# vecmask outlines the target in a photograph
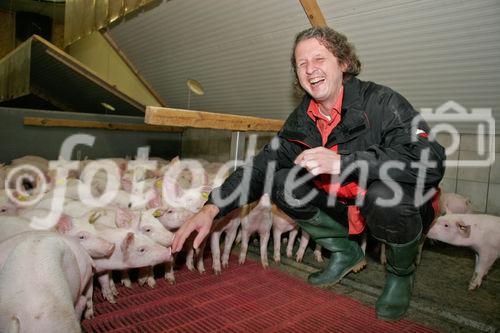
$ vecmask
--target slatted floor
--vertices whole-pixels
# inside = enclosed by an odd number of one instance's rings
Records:
[[[83,320],[82,325],[85,332],[112,332],[116,333],[149,332],[423,332],[435,332],[434,330],[416,323],[403,320],[394,323],[376,320],[374,309],[342,295],[311,286],[276,269],[263,269],[259,262],[249,261],[243,265],[238,265],[236,258],[231,258],[230,267],[218,276],[211,273],[210,262],[206,262],[207,273],[202,275],[198,273],[188,271],[185,267],[176,273],[177,284],[171,285],[159,278],[155,289],[138,286],[135,282],[132,289],[120,287],[116,305],[104,301],[98,289],[94,294],[96,317],[91,320]]]

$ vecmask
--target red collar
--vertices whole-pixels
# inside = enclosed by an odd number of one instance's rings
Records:
[[[329,123],[333,122],[336,117],[336,114],[340,114],[343,100],[344,92],[344,88],[342,85],[340,93],[336,101],[334,106],[331,111],[331,116],[329,120],[324,114],[319,111],[319,107],[317,102],[313,99],[312,98],[307,111],[308,116],[313,120],[317,122],[318,118],[323,120]]]

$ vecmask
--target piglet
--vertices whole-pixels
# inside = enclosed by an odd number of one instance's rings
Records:
[[[275,205],[272,205],[272,221],[274,252],[274,261],[278,264],[281,260],[281,235],[284,233],[289,232],[289,236],[286,250],[286,254],[288,258],[292,257],[293,248],[299,229],[299,228],[295,221]],[[302,230],[299,247],[296,254],[296,262],[301,262],[308,244],[310,237],[304,230]],[[315,246],[314,255],[316,261],[321,262],[323,261],[320,244]]]
[[[112,228],[118,227],[116,228],[130,229],[131,231],[140,233],[150,238],[162,246],[169,247],[172,243],[174,234],[162,225],[158,219],[158,210],[153,208],[144,210],[138,210],[134,211],[118,207],[115,208],[99,209],[94,210],[91,215],[93,218],[93,223],[100,226],[104,226]]]
[[[298,226],[292,218],[291,218],[282,211],[277,206],[273,205],[272,210],[272,219],[273,239],[274,251],[273,255],[275,263],[280,263],[281,259],[281,237],[283,233],[289,233],[288,242],[286,252],[287,257],[291,257],[295,240],[298,233]]]
[[[196,213],[191,210],[186,208],[178,207],[162,207],[155,210],[155,214],[162,225],[169,230],[174,231],[181,227],[185,222]]]
[[[76,241],[52,232],[34,231],[20,234],[0,243],[0,332],[56,332],[64,333],[81,332],[79,321],[86,305],[85,318],[93,317],[92,302],[92,260],[84,250]]]
[[[14,202],[12,202],[4,189],[0,189],[0,215],[12,215],[17,213],[18,208]]]
[[[173,232],[179,228],[191,217],[196,213],[191,210],[183,207],[173,207],[164,205],[155,210],[154,214],[166,229]],[[195,251],[192,246],[192,239],[189,239],[184,246],[187,252],[186,257],[186,265],[190,271],[194,271],[196,267],[199,273],[204,273],[205,271],[203,260],[203,253],[206,242],[201,243],[199,248]],[[174,262],[165,264],[169,267],[165,267],[165,277],[171,284],[175,283],[175,278],[173,268]]]
[[[0,231],[1,229],[0,238],[0,242],[9,239],[9,238],[24,232],[33,231],[33,230],[29,225],[29,220],[25,218],[19,216],[11,215],[0,215]]]
[[[51,216],[47,210],[39,209],[26,209],[19,213],[20,217],[27,219],[30,227],[40,230],[47,230],[56,231],[60,233],[73,238],[79,242],[92,258],[108,257],[114,251],[114,244],[102,238],[98,235],[94,225],[89,223],[93,215],[89,213],[79,218],[73,218],[65,214]],[[41,227],[34,228],[35,223],[31,222],[34,217],[43,218],[49,217],[55,220],[49,223],[49,225],[55,225],[52,227],[41,228]]]
[[[472,214],[473,212],[472,206],[472,202],[467,198],[455,193],[448,193],[442,192],[439,199],[441,215],[446,214]]]
[[[271,202],[268,194],[264,194],[257,203],[254,203],[249,206],[250,211],[249,211],[248,215],[244,216],[241,221],[241,246],[239,258],[239,263],[243,264],[245,261],[248,248],[249,239],[252,234],[257,232],[260,237],[260,247],[261,263],[264,268],[269,266],[267,254],[267,248],[272,225],[271,208]]]
[[[117,210],[115,223],[117,227],[127,229],[144,235],[150,238],[157,243],[166,247],[170,247],[173,241],[173,233],[164,227],[158,220],[156,216],[158,215],[157,210],[153,208],[141,211],[129,211],[118,208]],[[140,276],[138,281],[140,285],[147,283],[152,289],[156,284],[152,267],[148,268],[141,268],[139,274]],[[128,276],[123,276],[122,281],[126,286],[130,287],[131,283]]]
[[[217,221],[210,237],[212,258],[212,267],[215,274],[221,274],[221,266],[225,268],[228,266],[230,252],[235,239],[236,238],[241,219],[241,209],[236,209]],[[224,248],[221,261],[220,244],[220,240],[222,233],[225,233]]]
[[[427,235],[428,238],[437,240],[454,245],[470,247],[476,252],[476,257],[474,273],[469,283],[469,291],[478,288],[481,284],[483,277],[487,274],[489,269],[500,255],[500,217],[483,214],[448,214],[439,217],[435,223],[430,229]]]
[[[100,236],[115,244],[115,249],[111,256],[106,258],[95,259],[96,272],[101,273],[98,278],[101,285],[103,295],[109,302],[114,303],[114,295],[116,292],[110,284],[109,276],[108,272],[112,270],[119,270],[152,266],[164,262],[172,260],[171,247],[167,248],[158,244],[146,236],[121,228],[104,228],[99,231]]]

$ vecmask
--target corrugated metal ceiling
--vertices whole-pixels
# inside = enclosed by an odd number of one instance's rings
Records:
[[[188,95],[186,80],[191,77],[201,82],[205,89],[205,96],[191,96],[191,109],[285,119],[296,104],[292,87],[293,78],[289,64],[290,50],[295,33],[310,26],[306,16],[298,0],[235,1],[231,0],[170,0],[119,23],[111,29],[111,35],[141,73],[167,102],[169,107],[186,108]],[[486,0],[478,2],[454,0],[439,1],[425,0],[387,1],[363,0],[318,0],[319,5],[329,25],[345,33],[356,46],[363,65],[361,78],[387,84],[407,97],[416,108],[435,108],[451,99],[467,107],[492,107],[498,121],[500,116],[500,3],[495,0]]]

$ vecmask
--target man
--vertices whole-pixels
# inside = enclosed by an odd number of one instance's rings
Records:
[[[357,243],[349,238],[349,230],[359,229],[359,225],[348,221],[365,221],[373,236],[387,245],[387,276],[384,290],[376,304],[377,317],[387,320],[398,320],[406,313],[412,293],[417,247],[422,233],[430,224],[434,218],[430,197],[443,176],[444,149],[428,138],[429,129],[406,99],[391,89],[371,82],[357,80],[361,65],[353,48],[344,35],[326,27],[307,29],[296,36],[292,57],[292,65],[300,86],[306,93],[301,103],[288,118],[277,136],[247,165],[236,170],[221,186],[212,192],[206,205],[176,233],[172,251],[179,251],[187,237],[195,230],[199,233],[194,242],[195,249],[210,232],[214,218],[223,216],[237,207],[259,198],[265,190],[271,190],[273,202],[294,219],[319,244],[331,252],[330,262],[323,271],[310,274],[308,281],[317,285],[338,283],[348,272],[360,270],[364,263],[364,255]],[[230,195],[236,191],[242,194],[239,198]]]

